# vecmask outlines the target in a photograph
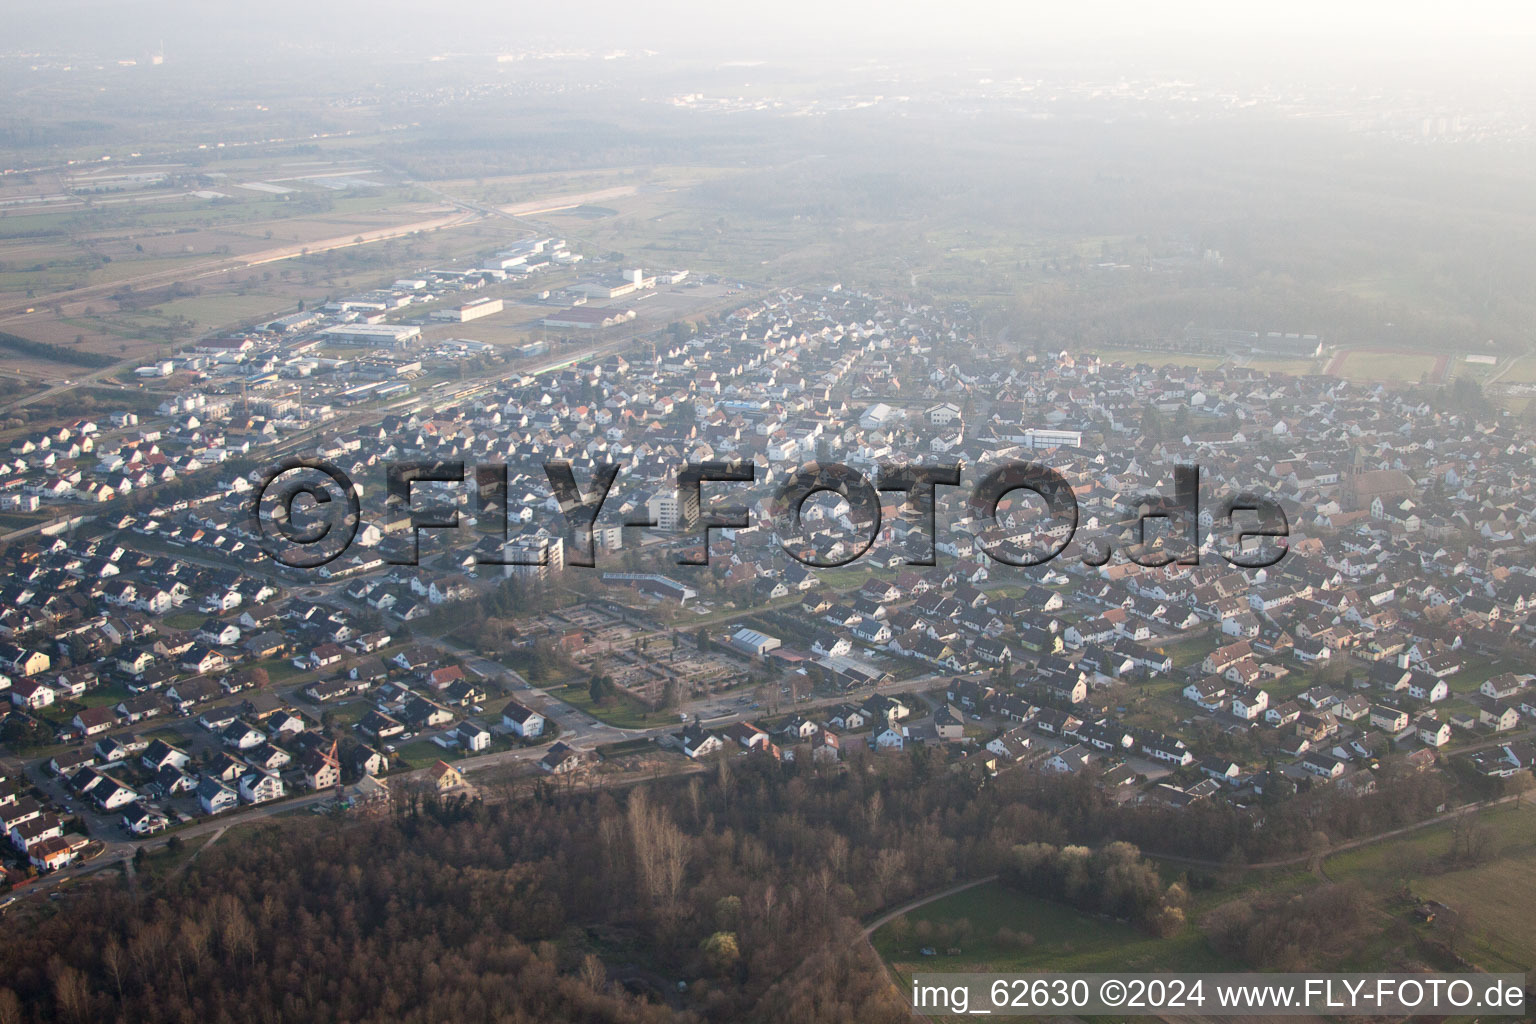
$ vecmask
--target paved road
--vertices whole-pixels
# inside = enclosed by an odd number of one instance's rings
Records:
[[[100,854],[87,861],[80,861],[40,878],[19,895],[25,898],[44,895],[75,879],[131,861],[138,848],[157,849],[166,845],[174,836],[184,840],[225,830],[232,826],[248,824],[335,798],[334,790],[306,794],[268,804],[250,806],[180,828],[172,833],[132,840],[105,837],[107,832],[97,832],[97,837],[106,847]],[[113,831],[118,837],[124,833],[118,818]],[[346,793],[352,794],[356,787],[348,787]],[[101,815],[89,815],[93,818],[108,817]]]

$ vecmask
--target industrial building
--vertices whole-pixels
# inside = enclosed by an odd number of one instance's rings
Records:
[[[781,646],[781,640],[751,629],[740,628],[732,636],[730,642],[733,647],[745,653],[755,656],[763,656]]]
[[[575,306],[544,318],[541,323],[547,327],[585,329],[593,329],[612,326],[634,319],[636,315],[634,311],[615,308],[594,308],[582,306]]]
[[[344,344],[371,345],[402,345],[419,337],[421,332],[419,327],[406,325],[368,324],[345,324],[327,328],[320,333],[328,341]]]
[[[504,308],[504,301],[499,298],[484,297],[453,307],[435,310],[431,313],[432,319],[456,322],[466,322],[502,312]]]
[[[598,282],[590,282],[576,286],[590,298],[616,298],[631,294],[637,291],[655,288],[657,280],[655,276],[646,276],[643,269],[637,268],[625,272],[624,279],[618,283]]]

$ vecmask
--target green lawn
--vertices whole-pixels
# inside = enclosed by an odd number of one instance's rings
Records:
[[[414,770],[429,767],[439,761],[453,762],[468,757],[514,749],[518,745],[506,738],[498,737],[484,750],[472,755],[460,745],[444,749],[430,738],[418,738],[398,746],[396,754],[392,755],[391,770],[404,769]],[[405,763],[399,762],[403,758]]]
[[[309,670],[302,670],[295,667],[290,659],[286,657],[268,659],[255,663],[253,667],[257,667],[267,670],[270,685],[281,685],[288,684],[312,674]]]
[[[450,762],[464,757],[466,753],[463,748],[445,749],[429,739],[415,739],[397,747],[396,755],[391,755],[391,769],[403,768],[418,769],[430,766],[441,760]],[[409,764],[398,764],[399,759],[402,759]]]
[[[1231,638],[1222,634],[1218,628],[1213,627],[1203,635],[1181,638],[1156,645],[1156,649],[1169,656],[1172,660],[1174,668],[1183,668],[1197,664],[1213,651],[1227,643],[1235,642],[1235,638]]]
[[[1355,880],[1371,889],[1395,886],[1402,864],[1425,864],[1445,854],[1451,846],[1452,823],[1442,823],[1390,840],[1376,843],[1329,856],[1324,865],[1329,877],[1338,880]],[[1493,832],[1492,855],[1499,857],[1536,851],[1536,806],[1528,802],[1518,808],[1509,804],[1478,812],[1477,821]]]
[[[999,883],[988,883],[931,903],[906,915],[914,928],[901,940],[889,923],[874,934],[875,948],[904,980],[919,971],[1070,972],[1181,970],[1232,970],[1238,968],[1210,950],[1198,929],[1191,925],[1169,939],[1157,939],[1132,926],[1080,913],[1067,906],[1022,894]],[[946,942],[918,939],[920,921],[951,925],[962,919],[970,924],[970,936]],[[1034,943],[1026,947],[997,938],[1001,928],[1033,935]],[[917,951],[925,944],[933,944],[941,955],[922,958]],[[950,944],[962,950],[957,956],[944,955]]]
[[[354,700],[344,704],[327,704],[315,705],[316,713],[321,716],[330,716],[339,727],[350,727],[367,715],[373,708],[372,702],[367,700]]]
[[[73,700],[73,704],[88,708],[109,705],[114,705],[128,698],[131,694],[126,687],[120,684],[115,684],[96,688]]]
[[[582,712],[608,724],[621,728],[650,728],[678,721],[675,713],[649,711],[638,700],[621,693],[609,699],[602,705],[594,704],[586,685],[572,684],[556,690],[550,690],[551,695]]]
[[[1465,663],[1462,669],[1445,680],[1451,692],[1458,696],[1466,696],[1476,693],[1479,687],[1490,678],[1507,671],[1523,672],[1527,669],[1494,658],[1480,657],[1471,657]]]

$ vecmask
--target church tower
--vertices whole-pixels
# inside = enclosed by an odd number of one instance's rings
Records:
[[[1341,504],[1346,511],[1356,511],[1359,507],[1358,485],[1360,477],[1364,470],[1364,452],[1362,447],[1355,445],[1350,464],[1343,473],[1342,499]]]

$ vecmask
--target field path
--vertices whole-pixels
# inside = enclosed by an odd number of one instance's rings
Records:
[[[207,849],[219,841],[228,830],[229,825],[226,825],[217,829],[204,844],[197,849],[180,865],[176,869],[177,874],[185,872],[198,857]]]
[[[985,877],[954,885],[898,907],[885,913],[866,926],[863,933],[866,939],[872,938],[873,933],[885,924],[904,914],[920,907],[963,891],[997,880],[998,875],[990,875]]]
[[[1305,863],[1309,865],[1318,858],[1318,869],[1321,870],[1321,861],[1336,854],[1445,823],[1468,811],[1494,807],[1522,799],[1523,794],[1514,794],[1489,801],[1468,803],[1449,810],[1443,814],[1411,825],[1333,845],[1322,851],[1311,851],[1289,857],[1243,865],[1240,870],[1248,871],[1287,867]],[[1191,858],[1143,850],[1144,855],[1155,859],[1202,867],[1219,868],[1231,868],[1231,865],[1218,861]]]

